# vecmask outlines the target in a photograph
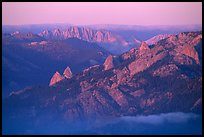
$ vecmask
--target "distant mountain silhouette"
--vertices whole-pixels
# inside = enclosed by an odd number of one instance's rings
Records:
[[[66,29],[62,30],[57,28],[52,30],[45,30],[38,34],[40,36],[49,40],[60,40],[72,38],[76,38],[90,42],[94,42],[100,44],[101,46],[102,47],[111,52],[114,54],[122,53],[128,50],[133,47],[137,47],[140,43],[140,41],[133,37],[132,39],[128,39],[128,40],[125,39],[119,35],[113,34],[112,32],[105,30],[95,30],[87,27],[83,27],[71,26]]]

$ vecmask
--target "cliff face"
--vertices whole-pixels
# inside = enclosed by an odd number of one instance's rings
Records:
[[[113,60],[113,56],[111,55],[109,55],[106,59],[103,65],[104,65],[104,70],[108,70],[114,67]]]
[[[72,78],[72,74],[71,70],[69,66],[67,66],[63,73],[63,74],[62,76],[59,72],[55,72],[55,73],[51,79],[50,82],[49,86],[55,85],[55,84],[60,82],[62,80],[66,78],[68,79]]]
[[[70,67],[67,67],[64,71],[63,75],[67,78],[68,78],[68,79],[72,77],[72,73]]]
[[[45,38],[45,39],[53,41],[54,40],[66,40],[71,38],[75,38],[89,42],[93,43],[97,43],[97,44],[105,49],[110,52],[118,55],[123,53],[129,50],[134,47],[137,47],[142,43],[134,37],[134,36],[126,38],[123,37],[125,36],[112,32],[114,31],[110,31],[102,29],[95,29],[97,30],[87,27],[82,27],[72,26],[65,29],[61,30],[57,28],[53,30],[45,30],[38,34],[38,36]]]
[[[127,42],[121,37],[117,35],[111,33],[111,32],[104,30],[95,30],[85,27],[80,27],[74,26],[72,27],[67,28],[69,29],[63,30],[55,29],[51,31],[45,30],[42,32],[38,34],[38,35],[48,39],[61,39],[76,38],[84,40],[90,42],[108,43],[118,42],[119,43],[123,45],[127,45]]]

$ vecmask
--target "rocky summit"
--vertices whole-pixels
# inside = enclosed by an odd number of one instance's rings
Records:
[[[62,80],[66,78],[69,79],[72,77],[72,73],[70,68],[71,67],[67,66],[63,73],[63,74],[62,76],[59,72],[55,72],[55,73],[51,79],[50,82],[49,86],[55,85],[57,83]]]
[[[50,82],[49,86],[51,86],[62,80],[64,77],[62,76],[61,75],[59,72],[55,72],[55,73],[51,79]]]
[[[148,44],[146,42],[142,42],[139,48],[141,50],[148,50],[149,48]]]
[[[70,67],[68,66],[64,71],[63,75],[67,78],[68,78],[68,79],[72,77],[72,73]]]

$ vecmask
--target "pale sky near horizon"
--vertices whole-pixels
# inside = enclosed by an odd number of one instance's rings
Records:
[[[138,25],[175,25],[198,24],[202,24],[202,2],[125,2],[64,2],[2,2],[2,25],[11,25],[34,24],[43,24],[50,23],[48,24],[57,23],[69,23],[77,25],[105,24]]]

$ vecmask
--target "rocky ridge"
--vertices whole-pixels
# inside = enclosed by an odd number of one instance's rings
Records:
[[[118,42],[122,45],[124,46],[128,45],[128,42],[121,37],[117,35],[111,33],[111,32],[104,30],[95,30],[85,27],[81,27],[73,26],[71,27],[70,27],[65,30],[55,29],[51,31],[47,30],[45,30],[42,32],[38,34],[38,35],[47,39],[61,39],[76,38],[84,40],[90,42],[96,42],[101,43],[99,42],[107,43],[111,43]]]

